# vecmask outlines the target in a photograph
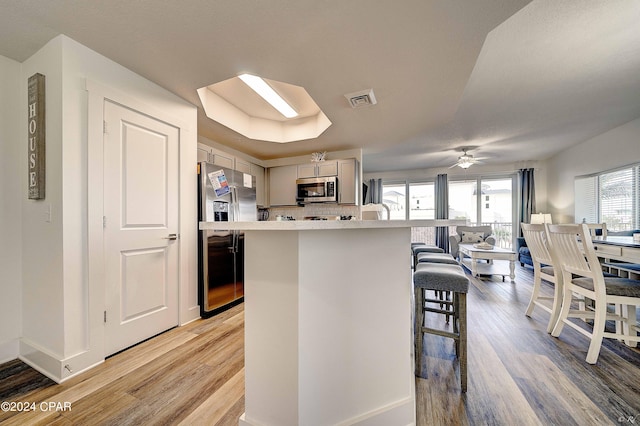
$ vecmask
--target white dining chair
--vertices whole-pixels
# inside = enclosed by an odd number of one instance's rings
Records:
[[[562,332],[564,325],[568,325],[587,337],[591,340],[586,358],[587,363],[595,364],[598,358],[603,338],[608,338],[636,342],[640,341],[634,308],[640,305],[640,281],[618,277],[605,277],[593,245],[589,228],[586,224],[564,225],[545,224],[546,229],[548,245],[554,264],[561,269],[563,276],[563,301],[558,320],[552,332],[553,336],[558,337]],[[584,309],[573,310],[571,302],[572,292],[594,301],[593,307],[588,306]],[[571,321],[570,318],[593,318],[593,327],[591,331]],[[625,309],[621,315],[608,313],[608,304],[633,306],[633,309]],[[614,332],[605,331],[606,320],[621,321],[624,327],[616,327]]]
[[[547,239],[544,224],[532,224],[522,223],[521,226],[524,238],[530,251],[533,263],[534,275],[534,282],[530,301],[525,312],[526,316],[531,316],[536,306],[549,313],[550,317],[547,327],[547,332],[551,333],[558,319],[562,300],[562,274],[560,270],[556,273],[550,253],[547,247]],[[543,279],[554,284],[554,294],[552,297],[540,295],[541,282]]]
[[[606,238],[608,234],[607,230],[607,226],[605,222],[601,223],[585,223],[589,230],[589,232],[592,238],[599,237]]]

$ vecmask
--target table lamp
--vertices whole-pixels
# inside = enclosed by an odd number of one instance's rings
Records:
[[[535,214],[531,214],[530,223],[533,224],[542,224],[547,223],[551,224],[552,222],[551,214],[537,213]]]

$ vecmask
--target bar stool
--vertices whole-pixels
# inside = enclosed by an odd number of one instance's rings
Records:
[[[423,340],[423,333],[438,335],[454,339],[456,351],[460,367],[461,392],[467,392],[467,328],[466,295],[468,293],[469,281],[461,267],[456,265],[435,263],[422,263],[416,266],[416,270],[413,275],[415,304],[415,323],[414,330],[415,336],[414,340],[415,346],[415,374],[420,377]],[[424,325],[425,312],[430,312],[454,316],[453,332],[423,326]],[[445,291],[453,291],[453,301],[444,301],[437,299],[430,299],[426,297],[426,290]],[[451,306],[452,310],[430,307],[427,303],[444,303]]]
[[[444,253],[443,249],[434,245],[420,244],[412,243],[411,246],[413,263],[412,265],[414,268],[417,263],[417,255],[421,253]]]
[[[458,261],[451,255],[447,253],[438,253],[426,252],[422,252],[417,254],[417,263],[443,263],[448,264],[459,265]]]
[[[417,254],[417,265],[420,265],[422,263],[438,263],[455,265],[459,265],[458,261],[451,255],[447,253],[442,253],[422,252]],[[449,291],[444,291],[436,290],[435,294],[438,299],[442,301],[439,305],[441,309],[444,306],[450,307],[450,304],[444,302],[451,300],[451,295]],[[446,322],[449,323],[449,314],[446,317]]]

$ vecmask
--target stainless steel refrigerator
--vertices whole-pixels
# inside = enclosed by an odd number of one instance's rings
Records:
[[[244,291],[244,233],[240,231],[232,231],[224,230],[224,223],[220,223],[220,230],[199,230],[199,281],[198,298],[201,316],[207,318],[243,301]],[[239,221],[256,221],[257,217],[255,176],[205,162],[201,162],[198,166],[199,221],[216,222]]]

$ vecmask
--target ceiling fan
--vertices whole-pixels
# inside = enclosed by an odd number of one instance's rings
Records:
[[[472,155],[467,153],[468,148],[462,148],[463,155],[459,156],[457,162],[448,168],[452,168],[457,166],[465,169],[469,168],[473,164],[481,163],[484,158],[476,158]]]

